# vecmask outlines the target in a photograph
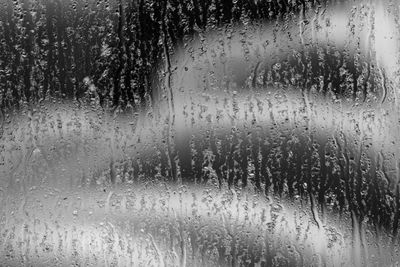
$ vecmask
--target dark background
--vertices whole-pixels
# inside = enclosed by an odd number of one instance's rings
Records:
[[[190,36],[199,29],[239,22],[244,19],[259,20],[280,19],[284,14],[301,11],[305,7],[317,4],[319,2],[300,0],[289,5],[287,1],[225,0],[100,0],[74,1],[70,0],[3,0],[0,6],[0,106],[4,109],[20,106],[24,102],[33,103],[51,97],[75,99],[79,100],[88,95],[87,87],[84,81],[85,77],[90,78],[90,82],[96,86],[100,104],[125,107],[128,103],[132,106],[144,105],[149,99],[153,75],[162,61],[166,58],[175,45],[182,41],[183,36]]]

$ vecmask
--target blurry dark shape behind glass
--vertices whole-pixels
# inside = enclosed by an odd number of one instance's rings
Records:
[[[288,4],[284,1],[122,1],[6,1],[0,9],[0,96],[2,126],[0,144],[0,264],[9,265],[62,266],[71,264],[101,266],[187,266],[250,266],[375,265],[390,266],[398,264],[399,180],[398,140],[399,136],[398,74],[399,44],[399,7],[395,1],[292,1]]]

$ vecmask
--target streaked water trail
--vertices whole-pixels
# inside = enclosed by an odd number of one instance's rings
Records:
[[[151,107],[137,111],[133,108],[108,108],[101,104],[101,89],[91,77],[84,78],[90,101],[71,101],[56,97],[43,100],[35,106],[27,104],[16,111],[5,114],[0,154],[3,163],[0,167],[0,236],[0,263],[7,265],[63,266],[71,264],[105,266],[243,266],[334,266],[395,265],[398,254],[399,187],[398,154],[398,61],[399,57],[398,8],[390,1],[347,2],[329,1],[325,9],[318,7],[299,13],[291,14],[279,23],[243,21],[242,25],[231,24],[206,31],[200,28],[181,46],[178,41],[172,54],[169,50],[167,23],[160,26],[165,36],[163,51],[165,57],[155,73]]]

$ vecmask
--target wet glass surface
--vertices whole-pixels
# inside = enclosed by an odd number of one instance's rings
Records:
[[[399,266],[400,173],[399,150],[399,114],[400,4],[395,0],[318,1],[206,0],[85,0],[3,0],[0,4],[0,266],[385,266]]]

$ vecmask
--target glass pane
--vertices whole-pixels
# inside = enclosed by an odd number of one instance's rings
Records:
[[[4,0],[0,5],[0,266],[371,266],[395,266],[399,265],[400,173],[399,155],[400,121],[399,89],[400,29],[399,24],[400,4],[395,0],[316,1],[204,0]]]

